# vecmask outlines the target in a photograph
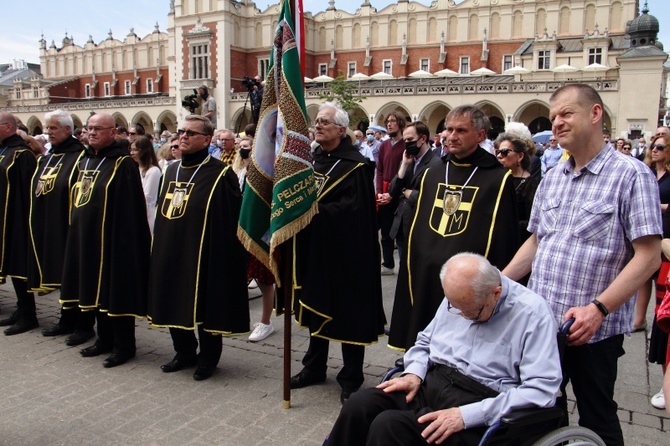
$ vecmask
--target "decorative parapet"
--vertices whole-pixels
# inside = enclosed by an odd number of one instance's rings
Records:
[[[44,113],[58,109],[70,111],[75,111],[79,110],[83,111],[109,109],[124,109],[134,107],[138,107],[142,108],[149,107],[175,107],[177,102],[175,97],[165,96],[156,96],[158,97],[140,98],[109,99],[99,100],[81,100],[74,102],[63,102],[40,105],[7,107],[0,110],[12,113]]]

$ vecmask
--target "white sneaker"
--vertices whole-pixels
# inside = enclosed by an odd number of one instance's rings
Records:
[[[659,409],[665,409],[666,405],[663,390],[661,390],[651,398],[651,405],[656,408]]]
[[[274,329],[271,323],[267,325],[260,322],[255,324],[254,325],[254,329],[249,337],[249,341],[256,342],[263,340],[273,333]]]
[[[394,270],[390,268],[388,268],[382,265],[381,268],[381,274],[382,276],[389,275],[394,275]]]

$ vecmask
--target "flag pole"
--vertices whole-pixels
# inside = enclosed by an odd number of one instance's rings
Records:
[[[292,278],[293,256],[293,244],[295,237],[293,237],[284,243],[281,260],[282,262],[283,288],[284,324],[284,352],[283,395],[283,408],[287,409],[291,408],[291,391],[290,387],[291,367],[291,355],[292,325],[291,321],[292,309],[292,294],[293,282]]]

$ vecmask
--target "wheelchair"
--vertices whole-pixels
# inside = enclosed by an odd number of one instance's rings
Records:
[[[579,426],[571,426],[561,427],[564,415],[562,410],[558,407],[538,408],[516,410],[505,416],[488,428],[480,441],[478,446],[499,446],[503,445],[526,446],[558,446],[562,445],[583,446],[605,446],[605,442],[594,432],[587,428]],[[566,343],[566,339],[574,319],[570,319],[561,325],[558,332],[558,340],[559,354],[562,359]],[[403,371],[404,367],[399,360],[395,367],[391,368],[382,379],[381,383],[388,380],[394,375]]]

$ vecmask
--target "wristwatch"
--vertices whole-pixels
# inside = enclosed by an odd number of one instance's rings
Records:
[[[596,299],[595,299],[591,302],[594,304],[595,304],[598,309],[603,315],[605,317],[609,315],[609,312],[605,305]]]

